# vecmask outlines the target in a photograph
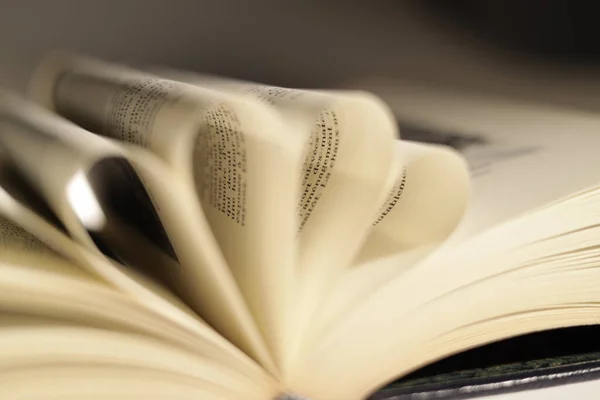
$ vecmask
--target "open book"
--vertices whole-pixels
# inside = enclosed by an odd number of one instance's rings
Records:
[[[400,140],[394,115],[381,99],[364,92],[286,89],[161,69],[142,71],[77,56],[54,53],[41,64],[30,82],[30,101],[5,92],[0,99],[0,350],[0,391],[3,399],[66,396],[190,399],[270,399],[287,394],[316,399],[361,399],[390,381],[438,359],[483,344],[532,331],[598,322],[600,297],[599,208],[594,172],[575,177],[550,176],[539,184],[541,190],[556,180],[570,180],[568,189],[539,191],[524,196],[533,200],[511,207],[512,189],[527,190],[512,179],[523,170],[557,157],[552,151],[533,151],[528,144],[498,149],[468,138],[471,171],[459,151],[422,136],[429,143]],[[495,192],[505,201],[485,211]],[[406,100],[407,110],[424,99]],[[591,117],[584,128],[600,127]],[[468,206],[472,183],[474,187],[473,205]],[[557,137],[553,148],[565,148]],[[452,100],[440,108],[452,110]],[[505,168],[493,170],[499,160]]]

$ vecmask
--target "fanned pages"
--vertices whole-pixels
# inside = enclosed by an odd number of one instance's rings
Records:
[[[395,124],[389,110],[378,99],[367,93],[299,90],[236,81],[169,70],[157,70],[161,75],[193,84],[247,95],[272,106],[281,114],[290,127],[288,134],[301,139],[304,157],[300,190],[301,195],[297,202],[299,221],[299,263],[297,292],[298,304],[294,311],[296,338],[299,346],[303,335],[332,281],[351,263],[364,240],[367,232],[365,228],[373,220],[372,210],[381,203],[381,196],[391,190],[385,186],[388,172],[394,164],[403,161],[397,159],[390,144],[397,134]],[[296,347],[292,360],[302,347]]]
[[[204,227],[204,242],[214,245],[198,247],[190,239],[180,253],[181,263],[188,273],[181,280],[196,287],[189,289],[187,298],[207,321],[270,369],[274,368],[273,361],[263,342],[263,336],[275,358],[280,359],[287,328],[286,315],[296,258],[294,202],[297,196],[294,184],[300,153],[292,138],[280,135],[283,127],[277,114],[258,103],[242,97],[229,95],[163,80],[131,70],[89,60],[57,55],[40,68],[32,89],[40,101],[89,129],[96,129],[98,133],[144,147],[161,157],[186,189],[177,193],[197,208],[184,217],[190,223]],[[258,327],[257,331],[245,308],[247,304]],[[242,298],[230,275],[235,277],[246,302]],[[217,303],[229,304],[226,309],[208,306]],[[192,196],[190,188],[195,188],[196,194]],[[274,240],[280,244],[273,250]],[[203,259],[206,266],[197,264]],[[216,295],[224,299],[215,301]]]
[[[600,212],[599,117],[480,98],[462,98],[407,84],[365,84],[383,97],[363,91],[284,88],[165,68],[143,71],[83,56],[54,52],[39,66],[29,85],[30,101],[10,92],[0,92],[0,391],[2,399],[66,398],[271,399],[353,400],[367,398],[381,386],[440,359],[485,344],[536,331],[598,323],[600,319]]]

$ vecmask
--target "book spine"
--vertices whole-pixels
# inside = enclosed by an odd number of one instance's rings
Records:
[[[291,393],[283,393],[272,399],[275,400],[314,400],[303,396],[301,396]]]

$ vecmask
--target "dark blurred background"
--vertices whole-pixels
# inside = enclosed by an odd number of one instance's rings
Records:
[[[592,109],[600,109],[600,35],[595,2],[461,0],[450,1],[372,0],[367,1],[181,0],[0,0],[0,84],[14,88],[22,88],[35,63],[50,49],[61,48],[115,60],[155,63],[283,85],[307,87],[368,87],[372,79],[406,80],[432,83],[462,90],[481,91]]]

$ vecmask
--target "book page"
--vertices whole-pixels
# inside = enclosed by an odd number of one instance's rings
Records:
[[[31,371],[44,366],[50,366],[54,368],[75,367],[81,372],[91,367],[112,367],[114,375],[121,368],[127,368],[141,375],[149,371],[165,373],[164,379],[168,381],[188,380],[181,390],[196,388],[197,398],[240,398],[259,399],[272,394],[273,388],[261,387],[244,376],[233,372],[228,368],[169,344],[150,338],[126,332],[117,332],[65,324],[44,326],[16,326],[0,330],[0,347],[2,351],[0,358],[0,368],[4,371]],[[61,385],[50,387],[32,378],[29,384],[19,389],[17,384],[11,388],[3,382],[3,393],[13,395],[24,392],[25,387],[34,387],[52,392],[54,396],[70,396],[60,389]],[[125,378],[121,383],[113,382],[109,391],[113,396],[97,387],[93,394],[103,393],[111,399],[121,390],[121,394],[133,392],[124,388]],[[63,370],[64,375],[73,378],[71,394],[79,391],[83,397],[87,397],[84,393],[89,393],[89,386],[78,383],[77,372],[67,373]],[[101,373],[94,376],[98,380],[102,380],[105,375]],[[154,397],[152,391],[146,391],[146,396]],[[205,394],[198,388],[209,391],[212,395]],[[169,394],[177,397],[178,389]],[[86,390],[74,388],[82,385]],[[146,384],[155,380],[150,378]],[[30,396],[34,391],[28,390]]]
[[[60,223],[73,238],[91,250],[100,252],[155,279],[169,287],[170,270],[178,268],[177,258],[155,211],[141,183],[132,168],[127,163],[119,146],[82,129],[14,95],[5,92],[0,101],[0,147],[3,157],[20,175],[49,207]]]
[[[0,217],[0,262],[18,265],[23,267],[40,269],[86,280],[99,281],[80,267],[73,264],[64,257],[49,247],[37,238],[17,225],[4,218]]]
[[[17,224],[70,261],[125,293],[142,306],[169,322],[197,342],[204,352],[226,362],[234,368],[238,368],[260,380],[265,380],[264,371],[247,356],[202,321],[183,303],[147,277],[108,259],[97,252],[92,251],[72,240],[49,211],[36,205],[35,199],[28,198],[28,192],[19,189],[23,182],[17,181],[5,165],[0,164],[0,216],[15,225]]]
[[[365,85],[383,97],[395,111],[405,139],[447,145],[461,152],[467,161],[472,177],[472,198],[467,215],[455,237],[459,240],[472,236],[490,227],[593,185],[597,182],[597,159],[594,150],[600,143],[600,136],[596,134],[600,123],[594,114],[539,104],[526,103],[481,95],[454,92],[406,82],[384,82]]]
[[[75,239],[91,248],[95,247],[73,210],[69,205],[65,189],[75,174],[88,168],[95,162],[103,157],[118,155],[120,151],[116,147],[66,121],[57,118],[41,108],[30,103],[11,93],[0,93],[0,149],[4,161],[9,161],[44,199]]]
[[[473,172],[474,208],[456,237],[409,270],[391,279],[319,338],[298,380],[323,390],[336,387],[342,389],[328,393],[330,397],[351,398],[365,395],[394,376],[405,374],[425,363],[468,347],[531,331],[596,321],[598,311],[589,309],[590,299],[597,299],[599,295],[593,276],[598,259],[598,183],[600,179],[596,149],[599,143],[600,117],[588,114],[509,102],[479,100],[462,103],[459,95],[447,96],[443,102],[438,96],[402,91],[408,97],[397,103],[400,116],[413,122],[413,136],[429,134],[431,142],[449,142],[462,149]],[[350,370],[348,365],[366,365],[371,368]]]
[[[391,280],[396,278],[412,268],[416,267],[424,260],[438,249],[443,242],[432,242],[408,249],[389,257],[381,258],[347,269],[329,293],[318,312],[313,319],[309,335],[304,341],[304,351],[309,352],[318,342],[323,333],[333,329],[340,320],[359,306],[379,289]]]
[[[273,388],[258,391],[249,389],[245,395],[233,394],[225,388],[212,385],[194,377],[157,369],[115,365],[105,365],[99,363],[82,366],[77,364],[57,365],[38,365],[28,368],[7,370],[0,378],[5,400],[17,400],[25,398],[63,399],[68,398],[90,398],[90,392],[98,396],[94,399],[115,399],[138,398],[142,399],[163,398],[176,398],[180,400],[236,400],[240,399],[259,400],[273,398],[276,393]],[[52,398],[48,394],[48,386],[52,387]]]
[[[304,90],[270,86],[186,72],[157,68],[156,72],[166,77],[176,79],[202,87],[214,88],[249,95],[271,106],[287,120],[288,135],[301,138],[304,149],[304,158],[301,187],[301,195],[298,203],[301,269],[319,269],[338,268],[330,265],[347,265],[356,254],[347,250],[353,248],[352,243],[360,244],[364,237],[359,226],[368,226],[359,209],[370,209],[381,204],[379,197],[384,189],[382,179],[383,171],[387,172],[392,162],[396,162],[395,155],[387,149],[396,133],[396,128],[390,122],[385,105],[366,93],[317,90]],[[348,226],[348,214],[353,215],[354,226]],[[361,192],[361,196],[350,196],[351,190]],[[309,267],[315,261],[324,265]],[[332,237],[339,238],[339,243],[330,241]]]
[[[34,97],[63,115],[96,132],[150,150],[166,164],[162,178],[147,177],[146,183],[175,242],[181,264],[188,273],[184,283],[196,297],[189,299],[209,323],[270,369],[274,367],[270,353],[280,362],[287,329],[288,307],[296,257],[296,201],[299,189],[293,183],[299,179],[301,149],[292,137],[279,135],[285,128],[279,116],[267,107],[251,99],[199,88],[93,60],[71,57],[50,58],[41,68],[31,84]],[[256,324],[251,319],[242,300],[246,303]],[[191,285],[203,288],[193,292]],[[161,199],[172,203],[159,203]]]
[[[297,318],[295,330],[300,336],[307,326],[312,325],[311,318],[333,282],[351,263],[367,234],[366,230],[372,221],[373,214],[382,201],[381,197],[389,170],[395,161],[392,150],[392,139],[397,136],[396,128],[386,106],[377,98],[367,93],[346,91],[303,90],[269,86],[171,70],[159,69],[158,74],[200,86],[210,87],[250,96],[276,109],[288,123],[289,131],[280,133],[299,138],[303,144],[304,158],[298,203],[299,260],[299,279]]]
[[[435,250],[451,235],[463,218],[469,201],[470,191],[469,173],[466,164],[459,154],[446,147],[406,141],[396,141],[394,146],[398,163],[397,167],[391,171],[388,180],[389,189],[385,200],[375,216],[366,241],[353,266],[339,280],[329,294],[313,324],[312,336],[317,338],[319,330],[325,329],[388,281],[409,268],[413,267]]]
[[[598,310],[590,305],[600,294],[594,278],[598,261],[598,185],[591,190],[568,198],[487,231],[450,251],[436,254],[409,271],[391,280],[333,328],[307,356],[311,361],[301,373],[306,384],[326,390],[331,387],[330,398],[360,397],[395,376],[401,376],[425,364],[461,350],[518,334],[573,325],[596,323]],[[331,379],[339,379],[340,383],[351,380],[351,385],[332,385]],[[361,367],[361,361],[370,363],[368,371]]]
[[[239,352],[231,352],[225,347],[218,345],[210,338],[195,333],[154,311],[126,293],[96,281],[62,273],[45,265],[36,264],[20,265],[6,263],[0,261],[0,302],[2,306],[2,313],[11,313],[17,315],[24,315],[115,331],[136,333],[168,343],[184,349],[187,353],[197,355],[227,367],[231,375],[238,374],[252,380],[258,386],[267,387],[273,385],[273,380],[263,370],[241,358]],[[5,321],[0,314],[0,322]]]
[[[178,268],[176,256],[151,202],[134,171],[127,163],[119,146],[82,129],[10,93],[3,93],[0,102],[0,147],[3,157],[20,175],[49,207],[60,223],[73,238],[91,250],[98,251],[169,286],[170,270]]]
[[[29,188],[27,202],[34,196],[38,197],[36,207],[49,206],[46,215],[52,215],[71,237],[91,250],[96,251],[142,273],[173,290],[174,283],[169,279],[174,275],[172,271],[179,269],[177,258],[151,201],[135,172],[125,159],[124,153],[118,145],[82,129],[38,107],[15,96],[4,94],[0,103],[0,150],[8,168],[22,184],[19,189]]]
[[[257,386],[271,386],[272,382],[263,371],[258,369],[252,370],[206,338],[192,334],[184,328],[156,313],[128,294],[95,280],[86,279],[77,275],[65,274],[60,270],[35,261],[26,265],[20,265],[1,261],[0,262],[0,302],[2,306],[0,316],[0,331],[5,327],[13,329],[19,323],[18,318],[6,318],[11,317],[28,316],[37,320],[96,328],[118,332],[128,332],[159,340],[184,349],[187,353],[196,355],[228,368],[230,375],[240,374],[240,378],[252,379]]]
[[[398,166],[390,172],[388,179],[390,188],[382,205],[375,216],[366,241],[354,263],[358,265],[422,246],[443,241],[453,232],[463,217],[468,205],[470,193],[470,179],[467,166],[459,154],[445,147],[402,140],[394,143],[395,156],[399,161]]]

